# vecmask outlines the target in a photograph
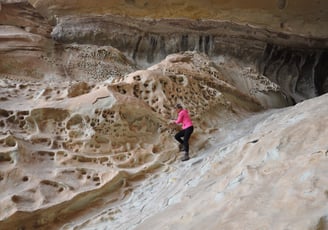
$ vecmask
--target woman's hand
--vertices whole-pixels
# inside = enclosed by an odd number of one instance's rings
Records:
[[[170,124],[175,124],[175,120],[171,120],[167,123]]]

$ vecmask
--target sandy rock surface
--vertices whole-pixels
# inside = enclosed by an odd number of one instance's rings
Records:
[[[325,37],[328,32],[326,29],[322,30],[322,25],[326,25],[328,18],[328,6],[326,1],[314,1],[310,2],[305,0],[298,1],[276,0],[263,1],[259,0],[243,1],[245,0],[208,0],[202,1],[192,0],[187,2],[182,0],[168,1],[152,0],[154,1],[137,1],[133,0],[121,1],[109,1],[103,0],[95,2],[84,0],[67,2],[63,0],[29,0],[29,2],[45,16],[49,17],[67,15],[82,14],[93,14],[104,15],[108,14],[119,15],[125,15],[140,18],[176,18],[205,19],[224,20],[263,26],[275,30],[290,31],[296,34],[303,34],[304,32]]]
[[[98,199],[103,199],[113,192],[120,194],[121,200],[125,197],[124,193],[134,189],[129,181],[140,181],[155,170],[169,164],[179,158],[177,145],[171,138],[177,128],[168,126],[168,121],[176,116],[172,110],[177,102],[188,108],[197,128],[193,138],[197,141],[198,149],[205,148],[209,134],[215,131],[218,123],[238,120],[250,113],[262,110],[263,106],[256,98],[243,93],[220,77],[219,73],[210,71],[209,61],[205,56],[189,52],[182,54],[168,56],[164,61],[146,70],[137,71],[122,77],[92,84],[85,82],[64,82],[60,84],[53,82],[17,82],[10,80],[2,80],[1,96],[1,144],[1,162],[2,166],[1,181],[4,185],[2,191],[2,207],[1,218],[4,226],[9,226],[15,223],[29,228],[33,226],[42,227],[57,223],[59,226],[69,219],[95,205],[99,205]],[[217,115],[223,119],[217,120]]]
[[[169,56],[162,62],[145,70],[136,71],[121,78],[94,84],[83,82],[63,82],[59,85],[54,83],[47,86],[42,83],[17,83],[7,80],[1,80],[1,187],[1,227],[7,229],[13,226],[30,229],[151,229],[155,226],[160,229],[215,229],[223,227],[227,229],[245,228],[282,229],[289,227],[293,229],[306,229],[326,224],[327,182],[325,178],[327,155],[325,106],[327,95],[283,109],[273,109],[263,112],[260,102],[237,89],[218,73],[207,72],[206,56],[188,53]],[[178,127],[167,126],[168,120],[175,116],[171,106],[179,102],[190,110],[196,129],[191,140],[191,160],[181,163],[178,147],[173,138]]]
[[[245,1],[239,0],[193,1],[122,1],[2,0],[0,7],[0,229],[123,229],[285,229],[328,229],[327,201],[328,197],[326,170],[328,153],[326,124],[328,81],[327,75],[328,45],[327,37],[328,7],[326,1]],[[181,127],[168,124],[177,115],[174,108],[178,102],[188,109],[195,127],[190,143],[190,160],[183,163],[174,135]]]

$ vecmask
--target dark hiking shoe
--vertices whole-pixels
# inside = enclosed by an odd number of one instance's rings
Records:
[[[184,151],[184,149],[183,144],[179,144],[179,151]]]
[[[186,161],[190,159],[188,154],[185,154],[181,159],[181,161]]]

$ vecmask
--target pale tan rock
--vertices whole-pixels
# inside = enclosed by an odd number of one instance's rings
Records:
[[[51,38],[50,34],[52,27],[47,19],[43,17],[26,1],[20,1],[16,2],[4,2],[1,9],[0,19],[1,23],[0,28],[0,74],[2,78],[22,80],[27,79],[35,81],[43,79],[50,80],[63,77],[69,80],[80,80],[87,79],[91,81],[101,81],[126,74],[136,70],[135,65],[129,60],[118,50],[109,46],[79,45],[70,44],[66,45],[56,44]]]
[[[222,80],[216,75],[209,72],[209,61],[206,56],[191,52],[187,52],[183,54],[172,55],[162,62],[146,70],[141,70],[103,83],[71,82],[63,81],[59,84],[52,81],[47,87],[47,82],[17,84],[8,80],[2,80],[1,125],[1,183],[6,186],[1,186],[1,226],[8,226],[14,225],[29,228],[33,226],[44,227],[56,222],[60,225],[79,215],[82,210],[99,204],[96,200],[112,191],[119,200],[129,183],[145,177],[156,169],[175,161],[179,158],[178,147],[172,136],[177,129],[168,125],[168,121],[176,116],[173,110],[175,103],[181,103],[188,108],[197,128],[193,136],[195,148],[201,149],[206,147],[208,135],[217,129],[217,125],[237,120],[249,113],[261,110],[262,106],[256,99],[240,92],[233,86]],[[55,218],[64,218],[58,222]]]
[[[204,1],[160,1],[30,1],[47,19],[41,17],[31,8],[20,10],[19,4],[27,1],[1,1],[0,56],[1,62],[0,99],[0,229],[239,229],[325,229],[328,224],[326,176],[327,155],[326,132],[327,95],[283,109],[274,109],[263,112],[264,108],[282,107],[291,104],[282,95],[279,87],[257,72],[254,66],[223,55],[213,60],[194,51],[170,55],[163,60],[145,70],[134,71],[138,68],[118,50],[107,45],[54,44],[49,38],[48,20],[55,24],[72,19],[72,36],[78,34],[78,23],[92,20],[87,29],[95,29],[94,25],[116,17],[111,15],[104,20],[94,20],[101,15],[114,13],[138,17],[141,21],[130,18],[125,21],[133,33],[141,29],[165,33],[173,28],[182,32],[198,31],[213,19],[232,21],[224,25],[236,25],[230,35],[236,35],[240,25],[248,25],[237,36],[262,31],[265,38],[274,35],[269,41],[280,40],[319,47],[326,42],[327,6],[323,1],[308,2],[272,1]],[[179,102],[189,109],[196,127],[191,139],[191,160],[184,163],[179,161],[178,147],[172,136],[179,128],[167,125],[168,120],[177,117],[172,107]],[[209,18],[207,22],[169,20],[157,27],[157,19],[164,17],[173,19],[178,16],[192,19]],[[248,55],[250,45],[242,51],[238,45],[227,46],[229,39],[218,40],[221,46]],[[153,46],[146,59],[147,64],[159,61]],[[262,52],[264,42],[252,41],[255,55]],[[197,44],[210,36],[192,35],[189,39]],[[23,13],[37,15],[38,21],[17,17]],[[120,25],[122,17],[117,16],[116,32],[127,32]],[[149,43],[140,40],[139,50],[145,49]],[[94,18],[75,16],[90,13],[98,15]],[[149,35],[150,45],[159,41]],[[289,33],[301,40],[288,40]],[[321,41],[313,40],[302,42],[313,36]],[[243,44],[247,40],[240,39],[236,44]],[[122,44],[133,46],[125,39]],[[93,38],[98,41],[108,35]],[[204,41],[200,46],[206,48]]]
[[[106,209],[101,213],[94,212],[90,217],[70,224],[77,229],[100,229],[104,228],[123,229],[151,229],[155,227],[159,229],[284,229],[326,229],[327,223],[327,188],[326,167],[328,156],[326,140],[327,132],[325,128],[327,107],[328,94],[288,108],[267,111],[248,118],[240,122],[230,122],[220,125],[218,132],[213,132],[209,138],[206,147],[193,153],[193,158],[186,163],[175,162],[142,183],[140,187],[134,189],[127,200]],[[199,145],[191,145],[197,149]]]
[[[129,216],[129,225],[123,225],[123,229],[132,225],[139,229],[149,229],[153,226],[163,229],[284,229],[326,229],[327,223],[327,196],[326,183],[327,146],[326,141],[327,129],[322,128],[327,121],[324,115],[327,111],[324,105],[327,101],[328,97],[324,96],[298,104],[297,106],[268,112],[237,124],[238,128],[235,134],[241,132],[250,133],[226,144],[226,138],[223,132],[231,135],[233,125],[225,126],[213,139],[213,149],[205,151],[192,162],[185,166],[180,164],[172,167],[168,173],[160,177],[160,183],[153,180],[156,185],[145,185],[142,198],[138,197],[142,191],[135,192],[127,203],[121,206],[121,214]],[[80,227],[104,226],[110,221],[91,221]],[[122,215],[113,213],[110,218],[116,218]],[[131,204],[138,204],[137,208],[132,208]],[[98,215],[97,220],[103,217],[107,215]],[[114,223],[111,227],[119,226]],[[157,195],[150,196],[151,192]],[[142,211],[137,210],[142,207]]]

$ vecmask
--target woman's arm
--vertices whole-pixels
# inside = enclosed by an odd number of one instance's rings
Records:
[[[179,124],[183,122],[184,113],[182,110],[178,115],[178,117],[176,121],[174,122],[177,124]]]

